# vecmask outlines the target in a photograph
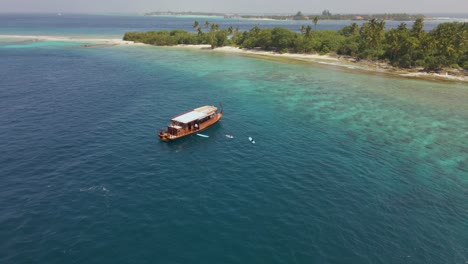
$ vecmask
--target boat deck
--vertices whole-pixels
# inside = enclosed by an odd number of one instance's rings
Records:
[[[195,109],[191,111],[177,116],[171,119],[173,121],[185,124],[204,118],[217,112],[217,108],[213,106],[204,106]]]

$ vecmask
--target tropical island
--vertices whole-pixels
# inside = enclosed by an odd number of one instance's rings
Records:
[[[280,27],[263,29],[256,26],[247,31],[241,31],[237,28],[220,29],[218,25],[207,21],[202,25],[196,20],[192,26],[197,32],[190,32],[183,30],[136,32],[126,32],[122,40],[161,46],[188,45],[210,45],[211,49],[228,46],[244,49],[253,49],[280,53],[333,55],[346,57],[357,62],[364,61],[377,63],[400,69],[411,69],[427,72],[439,72],[443,70],[447,73],[464,76],[468,76],[468,27],[467,23],[454,22],[442,23],[429,32],[424,31],[424,18],[418,18],[410,29],[403,21],[396,29],[385,30],[385,21],[373,19],[360,25],[353,23],[337,31],[331,30],[316,30],[310,25],[300,27],[300,32],[296,32]],[[315,27],[319,21],[314,20]]]
[[[186,12],[177,12],[169,11],[163,12],[159,11],[155,12],[150,12],[143,14],[146,16],[214,16],[228,18],[258,19],[285,20],[312,20],[316,19],[325,20],[370,20],[372,19],[402,21],[413,21],[419,18],[425,18],[425,16],[421,14],[394,13],[374,14],[332,14],[329,10],[325,9],[321,14],[303,14],[300,10],[296,14],[286,15],[257,15],[235,14],[226,13],[206,12],[194,12],[190,11]]]
[[[425,18],[425,16],[421,14],[394,13],[372,14],[332,14],[328,9],[323,10],[321,14],[304,14],[300,11],[293,15],[288,15],[284,16],[278,15],[242,15],[241,18],[254,19],[263,19],[286,20],[312,20],[316,19],[325,20],[366,20],[377,19],[382,20],[405,21],[413,21],[419,18]]]

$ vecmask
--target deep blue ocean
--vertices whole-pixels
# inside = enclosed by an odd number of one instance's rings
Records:
[[[38,41],[4,38],[0,42],[0,263],[181,263],[439,263],[468,264],[468,88],[466,83],[427,81],[358,72],[328,65],[286,62],[242,55],[166,47],[132,46],[84,46],[82,42]],[[108,37],[121,37],[124,31],[190,27],[194,18],[78,15],[38,15],[2,14],[0,18],[0,34]],[[167,125],[172,116],[203,105],[214,105],[223,104],[225,114],[221,122],[204,132],[209,138],[193,136],[169,143],[159,141],[156,132]],[[251,21],[237,21],[249,29]],[[247,137],[253,137],[257,144],[251,144]]]
[[[65,14],[61,15],[53,14],[28,14],[0,13],[0,34],[19,35],[44,35],[53,36],[82,36],[99,38],[106,37],[121,38],[126,31],[134,31],[163,30],[182,29],[195,32],[195,30],[192,26],[195,20],[202,24],[206,21],[218,24],[222,29],[226,29],[230,26],[237,27],[241,30],[248,30],[257,25],[262,28],[284,27],[298,32],[302,25],[312,25],[312,21],[286,21],[264,20],[226,19],[222,17],[194,17],[148,16],[126,15],[101,15]],[[440,18],[435,20],[427,19],[425,22],[425,29],[430,30],[442,22],[452,21],[455,20],[468,22],[468,14],[431,14],[427,17]],[[338,30],[354,22],[362,25],[363,21],[354,21],[320,20],[317,25],[317,30]],[[402,21],[386,21],[386,29],[396,28]],[[412,21],[405,21],[408,26],[412,25]]]

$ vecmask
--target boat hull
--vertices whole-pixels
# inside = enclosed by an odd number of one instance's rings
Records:
[[[223,115],[222,111],[221,113],[216,113],[214,117],[200,124],[198,129],[193,128],[189,130],[188,129],[184,130],[176,135],[171,134],[166,131],[160,131],[158,134],[160,140],[165,141],[167,142],[172,141],[198,133],[207,129],[215,124],[220,121]]]

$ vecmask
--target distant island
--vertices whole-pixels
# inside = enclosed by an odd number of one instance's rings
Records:
[[[186,12],[160,11],[154,11],[156,12],[152,12],[144,13],[145,16],[209,16],[228,17],[240,17],[240,15],[236,14],[219,13],[213,12],[194,12],[190,11]]]
[[[452,22],[442,23],[429,32],[424,31],[424,22],[423,18],[418,18],[409,29],[404,21],[395,29],[385,30],[385,20],[372,19],[360,26],[354,22],[338,31],[330,30],[316,30],[310,25],[299,27],[300,32],[295,32],[285,28],[260,28],[256,26],[247,31],[241,31],[237,28],[220,29],[218,25],[207,21],[201,25],[198,21],[194,21],[193,28],[198,32],[190,32],[183,30],[139,32],[128,32],[124,34],[123,40],[153,45],[166,46],[185,44],[194,45],[208,44],[213,48],[227,46],[283,53],[310,54],[334,54],[351,58],[357,61],[365,60],[369,62],[383,63],[392,67],[403,69],[416,69],[428,72],[436,72],[449,69],[451,73],[456,73],[466,76],[468,68],[468,23]],[[314,20],[315,27],[320,20]]]
[[[303,14],[300,10],[296,14],[286,15],[255,15],[237,14],[227,13],[205,12],[175,12],[171,11],[161,12],[161,11],[145,13],[144,16],[215,16],[227,18],[261,19],[284,20],[312,20],[316,19],[323,20],[369,20],[373,19],[401,21],[413,21],[419,18],[426,18],[424,15],[420,14],[392,13],[384,14],[333,14],[328,10],[323,10],[322,14]]]

